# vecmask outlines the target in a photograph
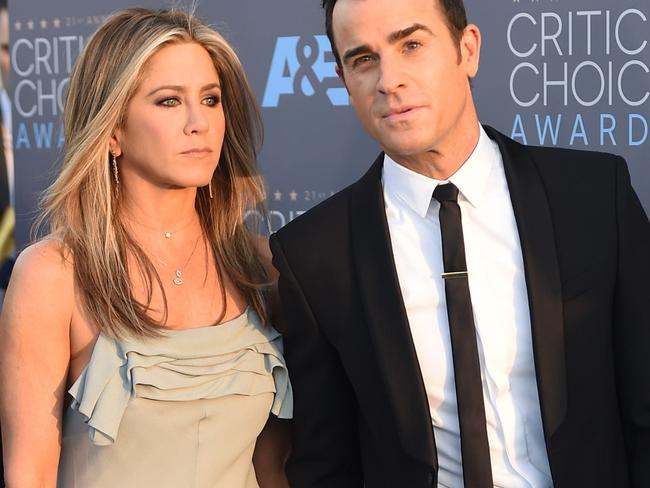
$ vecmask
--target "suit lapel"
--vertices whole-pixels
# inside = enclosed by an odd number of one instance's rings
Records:
[[[350,210],[353,261],[356,267],[356,272],[363,309],[389,395],[388,401],[395,415],[398,433],[403,450],[416,459],[437,469],[434,438],[428,403],[396,273],[385,212],[381,182],[381,173],[383,162],[383,154],[381,154],[366,175],[356,183],[351,199]]]
[[[543,183],[537,170],[525,147],[508,139],[487,125],[485,129],[489,136],[498,143],[503,159],[505,172],[521,243],[529,302],[537,380],[546,441],[553,435],[563,420],[566,412],[566,383],[563,315],[561,286],[552,219]]]

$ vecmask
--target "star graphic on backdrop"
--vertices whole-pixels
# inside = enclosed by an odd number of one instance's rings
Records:
[[[292,190],[289,194],[290,198],[292,201],[296,201],[298,195],[295,190]]]
[[[15,30],[20,31],[22,27],[22,23],[20,21],[16,21],[14,25],[15,26]]]
[[[44,19],[43,19],[39,22],[41,29],[46,29],[48,26],[48,21]]]
[[[33,30],[34,28],[34,21],[32,20],[28,20],[26,23],[28,30]]]
[[[61,22],[59,18],[54,18],[56,19],[53,19],[52,23],[55,28],[59,28],[61,24]]]
[[[280,201],[282,198],[283,194],[278,190],[277,189],[274,193],[274,197],[276,201]]]

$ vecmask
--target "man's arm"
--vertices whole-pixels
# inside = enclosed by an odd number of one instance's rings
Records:
[[[294,394],[294,417],[292,427],[292,450],[286,467],[291,488],[357,488],[363,485],[361,469],[357,420],[357,408],[352,389],[341,364],[337,352],[322,333],[310,306],[285,256],[278,235],[273,235],[270,241],[273,254],[273,263],[280,273],[278,286],[287,326],[284,336],[285,356]]]
[[[278,418],[271,414],[268,419],[264,428],[257,439],[253,456],[253,462],[258,483],[260,488],[289,488],[289,486],[284,469],[290,448],[289,435],[289,425],[287,420]]]
[[[632,486],[638,488],[650,486],[650,223],[630,183],[630,178],[625,161],[621,158],[616,170],[617,190],[616,200],[618,221],[618,270],[614,308],[614,337],[617,361],[617,382]]]

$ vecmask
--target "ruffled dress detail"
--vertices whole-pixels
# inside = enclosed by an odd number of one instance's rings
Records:
[[[262,326],[256,313],[249,307],[241,316],[217,326],[167,331],[163,337],[118,341],[102,334],[98,337],[89,363],[69,390],[73,399],[71,409],[79,412],[87,423],[90,440],[97,446],[113,445],[119,435],[121,421],[131,399],[135,397],[170,402],[183,402],[218,398],[234,395],[254,396],[266,393],[274,393],[270,411],[280,419],[292,418],[292,390],[283,356],[281,335],[270,326]]]

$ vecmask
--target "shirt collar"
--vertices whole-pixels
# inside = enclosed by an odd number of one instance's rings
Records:
[[[383,175],[383,181],[384,191],[406,204],[422,218],[427,215],[433,192],[439,181],[425,176],[409,169],[392,160],[387,154],[384,158]]]
[[[415,211],[420,217],[424,218],[428,211],[434,191],[437,185],[446,182],[424,176],[401,165],[385,154],[383,170],[383,189],[405,203]],[[472,206],[477,207],[480,203],[484,194],[495,157],[499,157],[498,150],[489,138],[481,126],[479,126],[480,133],[478,142],[473,152],[463,165],[448,180],[458,187],[460,193]]]
[[[480,133],[478,143],[474,150],[466,161],[449,179],[459,190],[459,191],[469,202],[472,206],[477,207],[480,205],[486,189],[489,176],[496,158],[501,158],[497,144],[492,142],[481,126],[479,126]]]

